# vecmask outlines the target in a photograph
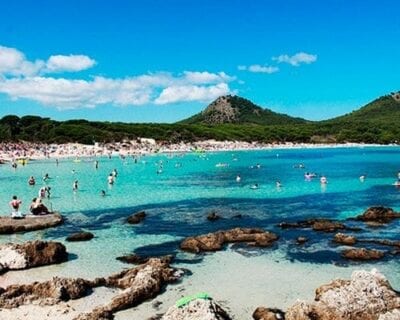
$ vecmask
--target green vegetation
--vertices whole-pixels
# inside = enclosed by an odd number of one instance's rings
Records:
[[[400,140],[400,128],[398,124],[400,120],[400,102],[389,95],[378,99],[358,110],[346,115],[326,121],[312,122],[275,113],[269,110],[257,109],[254,113],[254,106],[250,101],[235,96],[231,104],[242,103],[237,107],[241,109],[238,123],[208,124],[203,122],[198,118],[194,121],[197,115],[185,121],[173,124],[137,124],[102,122],[93,122],[85,120],[56,121],[35,116],[25,116],[20,118],[13,115],[6,116],[0,119],[0,141],[24,141],[52,143],[76,142],[90,144],[97,142],[105,142],[120,141],[124,139],[135,139],[139,137],[153,138],[159,141],[172,142],[184,141],[188,142],[208,139],[271,142],[296,142],[319,143],[348,142],[381,143],[381,144],[396,143]],[[260,124],[259,114],[268,115],[268,125]]]

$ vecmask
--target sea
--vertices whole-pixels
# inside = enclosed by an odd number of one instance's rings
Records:
[[[400,188],[395,186],[400,168],[400,147],[353,147],[348,148],[273,149],[253,151],[207,152],[158,154],[135,157],[68,158],[31,161],[14,169],[8,164],[0,165],[0,204],[2,215],[9,215],[11,210],[8,204],[14,194],[22,200],[21,211],[27,212],[32,198],[37,197],[41,186],[50,186],[51,196],[43,201],[51,210],[59,211],[67,220],[59,227],[33,232],[0,236],[0,243],[18,243],[33,239],[59,241],[65,244],[69,253],[69,261],[62,264],[6,273],[0,277],[0,285],[46,280],[56,276],[92,278],[109,275],[132,266],[118,261],[116,257],[134,253],[145,256],[175,255],[173,266],[186,269],[187,273],[179,283],[168,286],[156,299],[159,303],[147,302],[135,308],[117,313],[116,319],[146,318],[163,312],[180,297],[205,291],[224,306],[235,319],[250,319],[255,308],[259,306],[286,308],[298,300],[312,300],[317,287],[336,278],[349,278],[354,270],[376,268],[386,276],[395,289],[400,290],[400,255],[392,254],[390,247],[374,247],[387,253],[382,261],[365,263],[345,261],[340,254],[345,247],[332,243],[333,233],[320,233],[309,230],[283,230],[277,225],[281,222],[292,222],[313,218],[324,218],[342,220],[361,214],[369,207],[381,205],[400,210]],[[227,245],[223,251],[197,255],[180,251],[179,245],[183,238],[236,227],[257,227],[277,233],[280,238],[271,248],[254,248],[243,244]],[[349,232],[360,238],[378,238],[400,240],[400,222],[395,221],[382,228],[363,227],[361,232]],[[96,237],[90,241],[71,243],[64,241],[67,235],[83,230],[92,232]],[[138,225],[126,224],[127,217],[143,209],[148,216]],[[212,223],[205,217],[213,211],[222,218]],[[114,169],[117,173],[115,183],[109,186],[107,178]],[[295,244],[297,236],[305,236],[310,240],[303,245]],[[35,176],[36,186],[28,185],[29,176]],[[78,190],[73,191],[72,184],[78,179]],[[320,179],[323,175],[329,183],[321,185]],[[307,172],[315,176],[308,180],[304,178]],[[47,172],[50,179],[42,180]],[[100,195],[103,189],[107,195]]]

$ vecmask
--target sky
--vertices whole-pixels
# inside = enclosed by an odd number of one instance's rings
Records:
[[[82,1],[78,0],[16,0],[0,2],[0,117],[8,114],[45,116],[58,120],[75,119],[134,122],[175,122],[199,112],[220,95],[236,94],[274,111],[313,120],[325,119],[351,112],[378,97],[400,89],[400,18],[400,1],[394,0],[324,0],[145,0]]]

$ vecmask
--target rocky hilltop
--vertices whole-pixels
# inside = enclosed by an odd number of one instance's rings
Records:
[[[268,109],[264,109],[248,100],[238,96],[226,95],[218,98],[210,104],[201,112],[188,119],[182,121],[181,123],[190,124],[223,124],[227,123],[240,124],[249,124],[272,125],[292,123],[292,124],[305,123],[305,119],[291,117],[287,115],[274,112]]]

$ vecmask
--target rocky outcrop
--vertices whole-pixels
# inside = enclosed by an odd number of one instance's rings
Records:
[[[76,233],[69,235],[66,239],[66,241],[72,242],[81,241],[87,241],[91,240],[94,236],[94,234],[90,232],[87,232],[83,231],[81,232]]]
[[[87,320],[112,319],[112,313],[135,306],[148,299],[157,295],[165,284],[176,281],[180,278],[181,274],[176,270],[169,267],[169,262],[165,260],[156,258],[152,258],[146,263],[138,266],[132,269],[122,271],[105,279],[100,278],[95,280],[96,285],[103,285],[123,289],[122,293],[116,296],[107,304],[96,308],[90,312],[81,315],[73,320]]]
[[[182,274],[177,270],[170,267],[167,259],[150,258],[146,263],[140,265],[105,278],[98,278],[92,281],[81,279],[54,278],[45,282],[37,282],[27,285],[14,285],[10,286],[5,289],[0,289],[0,309],[5,308],[10,309],[29,304],[42,305],[55,305],[62,301],[68,301],[72,299],[77,299],[90,294],[92,288],[103,286],[121,289],[112,299],[109,303],[97,307],[88,313],[82,314],[74,318],[77,320],[88,320],[113,319],[113,314],[118,311],[137,305],[144,301],[157,295],[162,289],[165,284],[178,280]]]
[[[164,314],[161,320],[225,320],[231,320],[230,316],[227,313],[224,309],[220,307],[217,303],[210,299],[196,299],[181,307],[173,306]]]
[[[347,235],[342,233],[338,233],[334,235],[333,241],[338,244],[349,245],[354,245],[357,241],[356,237],[349,235]]]
[[[299,302],[288,309],[285,315],[285,320],[312,320],[316,319],[321,320],[374,320],[391,319],[390,316],[397,313],[396,310],[400,308],[400,295],[394,291],[385,277],[376,270],[370,272],[364,271],[354,271],[350,280],[336,280],[326,285],[319,287],[316,291],[315,302]]]
[[[352,219],[366,222],[383,223],[388,223],[395,219],[400,218],[400,213],[395,212],[392,208],[391,208],[379,206],[375,207],[371,207],[369,208],[362,214]]]
[[[0,246],[0,264],[2,271],[24,269],[63,262],[67,260],[68,256],[65,246],[58,242],[50,242],[35,240],[37,241],[31,241],[21,244],[6,244]]]
[[[25,232],[43,229],[54,227],[63,223],[63,217],[58,213],[49,214],[40,216],[27,216],[23,219],[13,219],[9,217],[0,217],[0,234],[11,234],[21,232]]]
[[[146,216],[146,215],[145,211],[142,211],[135,213],[131,215],[131,216],[127,218],[127,222],[130,224],[138,224],[144,220]]]
[[[242,242],[261,247],[266,247],[270,246],[278,239],[277,235],[271,232],[255,228],[236,228],[225,231],[218,231],[214,233],[211,233],[194,237],[189,237],[182,241],[180,248],[185,251],[196,253],[207,251],[214,251],[221,250],[226,243],[231,243]]]
[[[254,312],[252,316],[254,320],[284,320],[285,318],[285,314],[282,310],[278,309],[273,309],[262,307],[258,307]]]
[[[81,279],[71,279],[54,277],[52,280],[40,283],[36,282],[32,284],[24,285],[12,285],[6,288],[4,292],[0,294],[0,308],[7,308],[9,309],[19,307],[20,305],[29,304],[36,302],[40,302],[41,304],[52,305],[56,304],[62,301],[66,301],[83,297],[89,292],[92,286],[92,282]]]
[[[341,222],[327,219],[309,219],[309,220],[294,222],[281,222],[278,226],[283,229],[294,229],[292,228],[300,229],[312,228],[314,231],[329,232],[333,232],[341,230],[358,231],[362,229],[347,226]]]
[[[342,256],[347,259],[354,260],[378,260],[384,257],[384,252],[379,250],[371,249],[371,250],[363,248],[353,248],[351,249],[347,249],[342,252]]]

